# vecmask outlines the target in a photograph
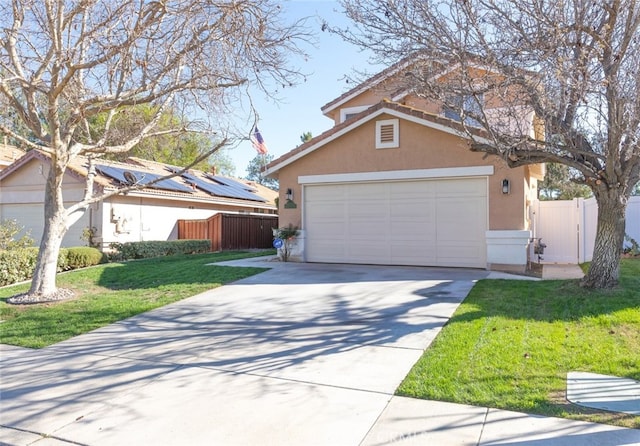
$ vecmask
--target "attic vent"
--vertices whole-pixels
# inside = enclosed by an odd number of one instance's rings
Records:
[[[381,120],[376,122],[376,149],[395,148],[399,147],[399,119],[390,119],[388,120]]]

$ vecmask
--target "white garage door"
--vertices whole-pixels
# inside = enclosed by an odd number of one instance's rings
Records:
[[[43,233],[44,219],[44,209],[42,204],[3,204],[1,212],[2,220],[6,219],[17,220],[20,225],[30,232],[30,236],[34,239],[35,245],[38,246]],[[63,239],[62,246],[66,247],[84,246],[88,243],[82,239],[83,229],[89,227],[89,212],[86,212],[82,218],[71,226]]]
[[[305,248],[307,261],[314,262],[474,267],[486,267],[487,191],[486,177],[458,179],[309,185],[305,187],[304,201],[306,237]]]

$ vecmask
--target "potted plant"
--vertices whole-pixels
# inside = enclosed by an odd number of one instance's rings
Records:
[[[293,243],[296,237],[299,233],[298,228],[292,225],[287,226],[289,227],[285,227],[279,228],[274,230],[274,247],[278,249],[281,259],[285,262],[287,262],[291,253]]]

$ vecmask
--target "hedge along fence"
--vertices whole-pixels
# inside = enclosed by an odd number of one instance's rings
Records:
[[[37,262],[38,248],[34,247],[27,247],[0,251],[0,286],[8,285],[30,279],[33,275],[34,270]],[[61,248],[58,257],[58,261],[57,268],[58,272],[85,267],[96,265],[107,261],[106,255],[97,249],[89,247],[73,247],[69,248]]]
[[[115,251],[110,254],[111,260],[119,260],[138,259],[183,254],[207,253],[210,249],[210,240],[173,240],[171,241],[147,241],[119,243],[113,243],[109,246]]]

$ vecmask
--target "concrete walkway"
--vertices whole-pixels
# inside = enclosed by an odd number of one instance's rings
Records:
[[[477,280],[488,276],[487,271],[433,268],[405,268],[346,265],[281,264],[260,259],[234,263],[273,267],[269,271],[68,340],[39,351],[1,345],[0,443],[14,445],[372,445],[395,444],[445,445],[640,445],[640,431],[454,404],[395,397],[393,392]]]

